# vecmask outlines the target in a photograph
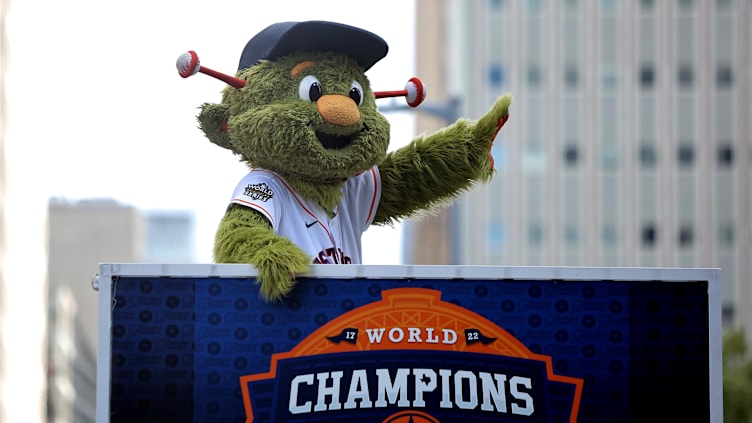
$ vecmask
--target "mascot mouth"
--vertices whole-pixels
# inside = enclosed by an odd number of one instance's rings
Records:
[[[343,148],[347,146],[353,141],[354,135],[338,135],[328,134],[318,131],[317,130],[316,136],[322,146],[326,149],[333,149],[338,150]]]
[[[356,137],[362,132],[368,131],[368,128],[365,124],[362,129],[354,134],[346,135],[329,134],[322,131],[316,131],[315,133],[318,140],[325,149],[338,150],[346,147],[351,144]]]

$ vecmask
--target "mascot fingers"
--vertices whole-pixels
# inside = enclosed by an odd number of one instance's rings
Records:
[[[280,301],[290,293],[296,284],[295,275],[307,273],[310,257],[294,244],[285,238],[277,237],[273,243],[285,245],[273,245],[258,251],[255,265],[258,271],[257,281],[260,285],[260,295],[269,302]]]
[[[512,99],[511,95],[507,94],[498,97],[491,109],[482,117],[477,121],[473,129],[473,139],[480,142],[487,143],[487,151],[490,169],[494,169],[494,160],[491,151],[494,141],[498,133],[504,125],[509,120],[509,109]]]
[[[495,101],[490,110],[475,123],[473,130],[473,138],[478,141],[492,143],[495,136],[507,120],[509,115],[509,109],[512,99],[512,95],[506,94],[501,96]]]
[[[295,285],[295,274],[302,274],[308,272],[308,265],[311,261],[310,257],[291,241],[274,233],[268,221],[260,214],[252,209],[239,206],[231,206],[223,218],[216,233],[214,253],[214,260],[218,263],[246,263],[254,265],[258,272],[257,281],[260,285],[260,293],[263,298],[269,301],[280,300],[290,292]]]

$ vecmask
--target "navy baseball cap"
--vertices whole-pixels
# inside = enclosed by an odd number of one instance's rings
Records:
[[[252,38],[246,45],[242,53],[239,64],[238,71],[258,64],[260,60],[270,60],[293,53],[299,50],[306,50],[331,51],[343,53],[355,59],[365,72],[388,53],[388,45],[382,38],[368,31],[355,27],[339,23],[323,21],[305,21],[303,22],[283,22],[270,25]]]

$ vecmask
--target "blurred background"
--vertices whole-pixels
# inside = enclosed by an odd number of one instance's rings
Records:
[[[261,8],[248,1],[97,2],[92,0],[0,0],[0,422],[93,422],[97,344],[97,295],[90,283],[101,262],[210,263],[213,234],[235,185],[248,170],[230,153],[209,143],[197,128],[196,113],[203,102],[219,102],[223,83],[203,75],[182,80],[173,66],[179,53],[196,50],[204,66],[231,74],[248,39],[272,22],[327,19],[365,28],[383,37],[390,46],[389,55],[368,72],[374,90],[400,90],[410,76],[418,75],[429,89],[426,103],[411,111],[401,101],[380,100],[379,106],[392,123],[392,149],[463,117],[478,118],[502,92],[514,94],[510,119],[493,145],[497,176],[434,216],[367,231],[364,241],[365,264],[445,264],[533,266],[697,267],[722,269],[722,315],[724,330],[752,340],[752,0],[383,0],[372,5],[347,1],[277,1]]]

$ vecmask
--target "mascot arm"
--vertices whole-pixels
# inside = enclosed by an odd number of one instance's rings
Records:
[[[260,285],[260,293],[265,300],[272,301],[278,301],[288,294],[292,289],[295,283],[295,275],[307,272],[311,259],[308,255],[288,239],[275,234],[267,219],[257,211],[244,206],[232,205],[223,218],[216,233],[214,248],[214,260],[218,263],[246,263],[254,265],[258,272],[257,281]]]
[[[496,135],[508,118],[508,111],[511,100],[511,95],[503,95],[497,99],[491,109],[475,123],[461,118],[455,123],[432,134],[417,138],[408,145],[390,153],[379,166],[382,182],[382,194],[380,203],[373,224],[387,224],[399,219],[415,216],[417,212],[446,204],[458,195],[467,190],[475,183],[489,180],[493,173],[493,160],[490,154],[490,149]]]

